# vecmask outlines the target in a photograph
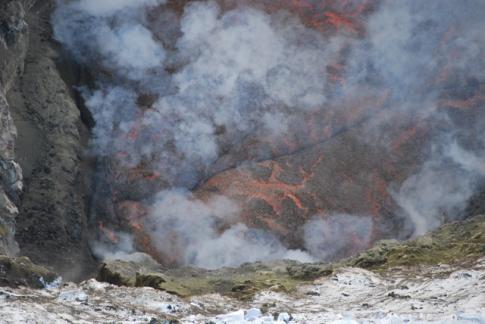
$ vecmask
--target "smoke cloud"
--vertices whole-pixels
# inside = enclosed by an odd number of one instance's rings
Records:
[[[183,256],[182,264],[189,264],[206,268],[217,268],[223,266],[236,266],[246,262],[266,260],[290,259],[308,263],[314,259],[306,253],[298,250],[288,250],[273,236],[261,230],[249,228],[245,225],[238,223],[239,208],[235,203],[222,196],[213,196],[209,201],[205,202],[198,200],[189,193],[180,191],[166,191],[158,194],[150,215],[146,221],[145,227],[152,235],[155,244],[159,247],[161,252],[167,255],[179,255]],[[218,229],[226,227],[223,231]]]
[[[373,222],[371,217],[339,214],[327,216],[325,218],[317,217],[303,225],[304,231],[305,248],[314,256],[321,260],[330,261],[338,258],[344,255],[350,255],[368,247],[371,241]]]
[[[425,123],[434,126],[427,142],[423,144],[422,161],[407,179],[392,184],[388,189],[398,208],[395,213],[414,227],[412,235],[420,235],[450,220],[462,217],[464,209],[485,175],[485,141],[477,136],[485,127],[485,115],[479,113],[465,123],[448,109],[445,102],[457,97],[464,100],[480,96],[485,80],[483,18],[485,4],[478,0],[451,1],[383,1],[367,19],[364,33],[358,37],[341,34],[329,36],[307,26],[295,15],[284,10],[270,13],[248,3],[224,11],[216,1],[193,1],[184,6],[182,15],[162,0],[59,1],[53,20],[55,36],[81,64],[96,72],[96,87],[81,89],[87,105],[96,121],[92,144],[93,153],[126,169],[143,166],[159,177],[163,185],[142,196],[149,209],[142,223],[163,255],[178,256],[177,263],[210,268],[238,265],[245,262],[288,258],[308,262],[316,259],[331,260],[372,244],[374,220],[369,216],[338,214],[317,215],[300,229],[307,252],[287,249],[275,236],[265,231],[243,225],[238,202],[216,194],[204,201],[189,192],[214,172],[215,165],[222,169],[236,166],[220,162],[227,153],[239,152],[248,139],[255,139],[255,160],[271,157],[271,152],[260,143],[279,141],[286,136],[303,136],[302,119],[317,111],[345,109],[334,104],[349,93],[365,95],[362,89],[377,89],[391,93],[385,107],[389,112],[370,122],[359,140],[386,147],[390,155],[389,130],[403,125]],[[343,83],[337,86],[327,71],[329,66],[344,58]],[[130,253],[134,248],[128,245],[120,250]],[[440,82],[442,75],[453,75]]]
[[[427,2],[413,1],[401,2],[385,1],[368,22],[368,38],[357,48],[349,72],[349,80],[358,83],[368,81],[381,83],[393,92],[390,102],[391,111],[388,115],[396,128],[400,122],[417,124],[424,120],[433,127],[429,141],[424,148],[422,166],[404,182],[392,185],[389,190],[404,215],[414,226],[413,236],[421,235],[436,228],[447,221],[461,219],[468,202],[483,181],[484,142],[476,132],[484,127],[483,99],[475,109],[479,111],[474,116],[475,120],[464,120],[455,109],[468,109],[461,106],[451,109],[445,101],[454,97],[462,100],[484,95],[480,85],[484,82],[485,66],[481,57],[484,53],[485,38],[477,31],[485,26],[478,12],[485,10],[485,3],[478,1],[466,1],[459,4],[452,1],[435,1]],[[369,133],[369,139],[376,142],[386,136],[382,126],[389,125],[380,120]]]
[[[143,13],[148,5],[141,2],[136,6],[130,1],[123,7],[119,4],[116,11],[100,10],[105,15],[97,16],[79,2],[73,1],[60,6],[54,17],[55,35],[82,62],[91,66],[101,64],[101,68],[118,75],[119,79],[99,82],[97,91],[86,93],[87,103],[97,122],[96,133],[100,152],[111,154],[122,150],[130,154],[122,163],[133,160],[135,164],[141,160],[150,161],[151,166],[158,169],[173,186],[193,187],[203,176],[206,170],[224,151],[236,146],[246,137],[274,137],[283,135],[294,117],[304,110],[315,110],[326,102],[325,92],[326,80],[322,76],[328,59],[336,55],[337,45],[316,32],[303,26],[298,20],[286,14],[271,16],[255,9],[245,8],[224,13],[215,2],[195,2],[187,6],[178,24],[181,36],[172,44],[165,45],[157,39]],[[139,93],[148,93],[158,98],[146,113],[132,121],[137,113],[136,100]],[[152,140],[133,143],[133,147],[126,148],[126,137],[141,124],[143,134]],[[163,71],[181,66],[169,76]],[[126,79],[138,82],[128,85]]]
[[[122,11],[137,9],[141,7],[153,6],[165,3],[165,0],[106,0],[102,1],[90,0],[81,0],[70,4],[75,8],[88,14],[94,16],[110,16]]]

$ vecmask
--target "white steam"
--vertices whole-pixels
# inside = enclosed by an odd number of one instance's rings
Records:
[[[156,43],[152,37],[151,32],[141,25],[123,26],[114,30],[108,29],[99,31],[100,42],[104,43],[102,47],[102,55],[106,57],[110,57],[113,63],[115,69],[125,69],[129,71],[144,71],[159,66],[164,60],[164,50]]]
[[[56,37],[70,50],[79,61],[88,64],[99,64],[103,68],[116,73],[125,78],[136,80],[142,80],[150,69],[163,68],[163,63],[165,56],[163,45],[158,43],[153,37],[152,33],[145,25],[144,12],[148,7],[162,4],[166,1],[154,0],[105,0],[101,1],[84,0],[78,1],[60,2],[58,10],[54,17]]]
[[[130,10],[148,6],[153,6],[165,3],[167,0],[101,0],[82,0],[78,1],[74,1],[71,5],[93,16],[109,16],[115,14],[119,11],[124,10]]]
[[[398,191],[390,191],[396,201],[403,210],[412,221],[415,227],[413,236],[421,235],[436,228],[446,222],[464,217],[463,213],[470,199],[476,191],[485,173],[485,159],[465,150],[454,141],[441,148],[435,148],[431,159],[425,162],[418,172],[405,180]]]
[[[447,154],[452,160],[460,166],[468,173],[473,174],[477,176],[485,176],[485,160],[483,157],[483,152],[481,155],[479,152],[475,153],[471,151],[465,149],[460,146],[455,142],[449,146]]]
[[[439,165],[434,161],[430,161],[425,164],[417,174],[410,177],[404,182],[397,192],[393,193],[396,201],[399,205],[406,213],[413,223],[415,227],[414,236],[422,235],[431,230],[435,229],[446,221],[459,218],[461,214],[474,192],[474,180],[468,173],[457,170],[449,171],[453,166],[445,166]]]
[[[355,253],[368,247],[371,242],[371,238],[373,226],[373,222],[371,217],[360,216],[341,214],[336,214],[320,218],[315,218],[304,225],[304,234],[305,248],[314,256],[326,261],[333,260],[344,255],[348,255],[352,252]]]
[[[92,66],[101,64],[101,69],[106,69],[122,78],[116,82],[100,82],[98,91],[86,94],[88,106],[97,122],[96,133],[101,135],[97,144],[103,154],[126,150],[134,161],[148,161],[152,167],[159,170],[172,185],[193,186],[206,170],[225,150],[233,148],[247,137],[271,137],[282,136],[294,117],[305,111],[320,109],[326,101],[325,88],[327,83],[324,72],[329,60],[335,57],[339,41],[325,39],[315,31],[305,27],[296,19],[284,13],[271,16],[257,9],[245,8],[222,13],[215,2],[195,2],[187,6],[179,24],[181,35],[172,45],[174,50],[165,49],[163,43],[158,41],[143,13],[144,4],[118,8],[118,12],[98,17],[75,1],[60,6],[54,17],[55,35],[79,60]],[[158,99],[147,113],[139,118],[145,135],[157,139],[135,143],[136,148],[126,149],[126,141],[115,140],[124,137],[136,126],[134,122],[136,93],[153,93]],[[163,71],[172,66],[181,67],[169,76]],[[139,83],[127,85],[122,79],[128,79]],[[114,116],[112,120],[103,118],[108,114]],[[113,127],[122,121],[123,128]]]
[[[162,253],[169,256],[182,256],[182,263],[207,268],[217,268],[223,266],[237,266],[245,262],[265,260],[291,259],[306,262],[313,260],[308,254],[298,250],[288,250],[274,237],[260,230],[250,229],[242,224],[238,223],[239,209],[235,203],[222,196],[214,196],[207,202],[203,202],[193,197],[190,193],[178,191],[167,191],[159,194],[150,214],[146,220],[145,227]],[[229,227],[223,231],[219,230],[224,226]]]
[[[438,227],[446,221],[460,219],[469,201],[484,180],[485,142],[478,134],[485,129],[485,120],[483,99],[473,120],[445,111],[442,101],[450,95],[460,98],[476,94],[485,80],[485,64],[482,58],[485,50],[485,36],[479,32],[485,25],[480,13],[485,11],[485,2],[469,0],[458,3],[453,1],[411,1],[384,1],[375,14],[369,20],[367,28],[368,37],[354,47],[347,73],[348,87],[363,83],[377,84],[391,91],[390,106],[391,111],[382,120],[369,124],[374,128],[360,139],[373,143],[388,143],[385,127],[399,127],[400,123],[412,123],[416,126],[424,119],[432,128],[429,142],[422,148],[425,161],[421,167],[405,181],[393,185],[389,190],[404,216],[409,219],[414,227],[413,236],[421,235]],[[445,74],[450,81],[440,83],[439,76]],[[473,144],[473,151],[464,148]]]
[[[131,235],[127,233],[116,232],[112,232],[112,235],[116,236],[117,243],[115,247],[114,245],[106,242],[97,241],[92,243],[91,247],[94,255],[101,258],[105,260],[121,260],[134,261],[136,260],[129,260],[136,255],[136,249]]]

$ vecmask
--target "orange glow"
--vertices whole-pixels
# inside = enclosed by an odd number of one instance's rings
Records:
[[[141,228],[142,226],[141,224],[143,219],[147,214],[148,212],[145,206],[141,202],[135,201],[121,201],[117,206],[117,215],[122,219],[130,224],[130,226],[137,228]]]
[[[277,215],[281,215],[284,209],[283,204],[285,200],[291,201],[296,208],[300,209],[302,214],[306,214],[308,210],[300,197],[300,193],[304,188],[307,181],[313,177],[313,173],[300,169],[299,176],[301,180],[299,184],[288,184],[280,179],[283,169],[281,165],[274,161],[266,161],[259,164],[262,168],[267,168],[271,170],[271,174],[268,179],[261,179],[255,178],[251,172],[242,168],[238,170],[238,177],[228,176],[228,173],[222,173],[209,180],[206,184],[209,187],[216,187],[229,196],[239,198],[243,203],[247,203],[252,200],[257,199],[261,200],[268,204]]]
[[[377,1],[359,0],[360,1],[324,0],[319,1],[303,0],[217,0],[225,12],[230,10],[241,4],[251,4],[257,6],[270,13],[282,10],[286,10],[291,12],[299,17],[305,25],[321,32],[330,33],[345,31],[356,36],[360,34],[363,30],[363,21],[367,13],[376,5]],[[180,12],[183,12],[183,7],[188,0],[180,1],[171,1],[170,6]]]
[[[485,86],[482,86],[480,93],[470,98],[461,100],[460,99],[456,99],[442,100],[439,104],[439,106],[444,107],[448,107],[452,108],[465,110],[467,109],[471,109],[479,106],[485,103]]]
[[[98,223],[98,227],[100,231],[103,235],[105,237],[111,242],[114,244],[118,243],[119,241],[119,239],[115,232],[105,227],[102,221],[99,221]]]
[[[160,179],[161,175],[159,172],[155,171],[151,171],[140,167],[141,168],[133,168],[129,170],[128,171],[128,181],[132,181],[143,178],[144,179],[148,181],[155,181]]]
[[[128,224],[131,229],[131,233],[133,234],[135,245],[142,251],[146,252],[162,264],[168,266],[176,265],[177,256],[174,250],[174,255],[166,255],[161,253],[153,244],[150,236],[146,231],[143,225],[143,222],[149,211],[143,203],[136,201],[121,201],[117,206],[117,214],[122,220]]]
[[[418,133],[418,128],[416,127],[412,127],[400,133],[398,137],[392,141],[391,146],[392,150],[394,151],[398,151],[401,146],[407,143],[415,137]]]
[[[139,132],[138,128],[137,127],[133,127],[128,134],[127,137],[129,140],[134,141],[138,138]]]
[[[347,18],[334,12],[328,11],[323,14],[327,17],[327,22],[332,25],[336,27],[337,29],[342,28],[346,29],[349,31],[356,31],[356,28],[354,22]]]
[[[369,203],[369,212],[372,216],[377,217],[381,216],[382,208],[382,202],[391,199],[387,190],[388,184],[378,173],[373,173],[372,178],[371,186],[367,192],[367,199]]]

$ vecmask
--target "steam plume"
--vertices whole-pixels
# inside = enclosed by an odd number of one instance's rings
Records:
[[[346,109],[334,104],[347,95],[365,96],[364,88],[390,92],[385,113],[367,123],[360,140],[383,146],[393,155],[389,135],[401,126],[424,123],[433,127],[421,151],[422,160],[407,179],[392,184],[388,189],[396,204],[396,217],[404,218],[413,228],[412,235],[419,235],[449,220],[459,218],[484,176],[485,140],[477,137],[485,128],[484,112],[465,122],[448,107],[447,100],[462,99],[457,105],[473,104],[478,111],[483,108],[484,68],[484,2],[479,0],[405,1],[383,1],[365,21],[365,32],[357,37],[343,34],[325,35],[307,26],[294,13],[283,11],[267,12],[249,2],[224,11],[216,1],[196,1],[187,3],[181,14],[161,0],[120,0],[100,1],[60,1],[53,17],[55,36],[80,63],[97,72],[95,89],[83,89],[84,98],[96,122],[92,147],[95,155],[108,158],[124,168],[146,167],[159,176],[161,185],[142,196],[149,208],[144,224],[154,243],[163,254],[178,255],[178,263],[212,268],[237,265],[247,261],[287,258],[309,261],[314,257],[326,260],[351,252],[355,246],[365,247],[375,238],[370,234],[376,225],[370,217],[355,215],[317,215],[301,229],[306,248],[313,256],[298,250],[289,250],[272,234],[242,225],[238,203],[217,195],[203,201],[188,192],[218,169],[236,167],[223,158],[232,154],[236,157],[250,138],[257,144],[253,160],[270,158],[272,150],[260,143],[277,142],[287,136],[302,137],[304,133],[303,119],[318,111]],[[344,63],[344,82],[337,87],[326,70],[340,58]]]

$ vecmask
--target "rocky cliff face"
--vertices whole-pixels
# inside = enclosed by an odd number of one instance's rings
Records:
[[[18,252],[18,246],[14,239],[15,229],[15,219],[18,214],[19,196],[22,189],[22,174],[21,169],[15,159],[15,142],[17,135],[17,131],[13,121],[10,109],[6,96],[17,76],[22,73],[28,40],[28,30],[25,18],[25,12],[21,4],[16,1],[3,1],[0,5],[0,126],[0,254],[12,255]]]
[[[1,118],[0,139],[0,254],[16,255],[20,245],[21,254],[29,257],[35,262],[52,267],[69,278],[74,278],[85,271],[94,262],[89,252],[87,236],[87,213],[84,203],[84,186],[80,173],[82,162],[82,149],[87,137],[87,128],[81,123],[80,114],[56,65],[60,55],[51,39],[49,19],[52,6],[51,1],[2,1],[0,12],[0,114]]]

